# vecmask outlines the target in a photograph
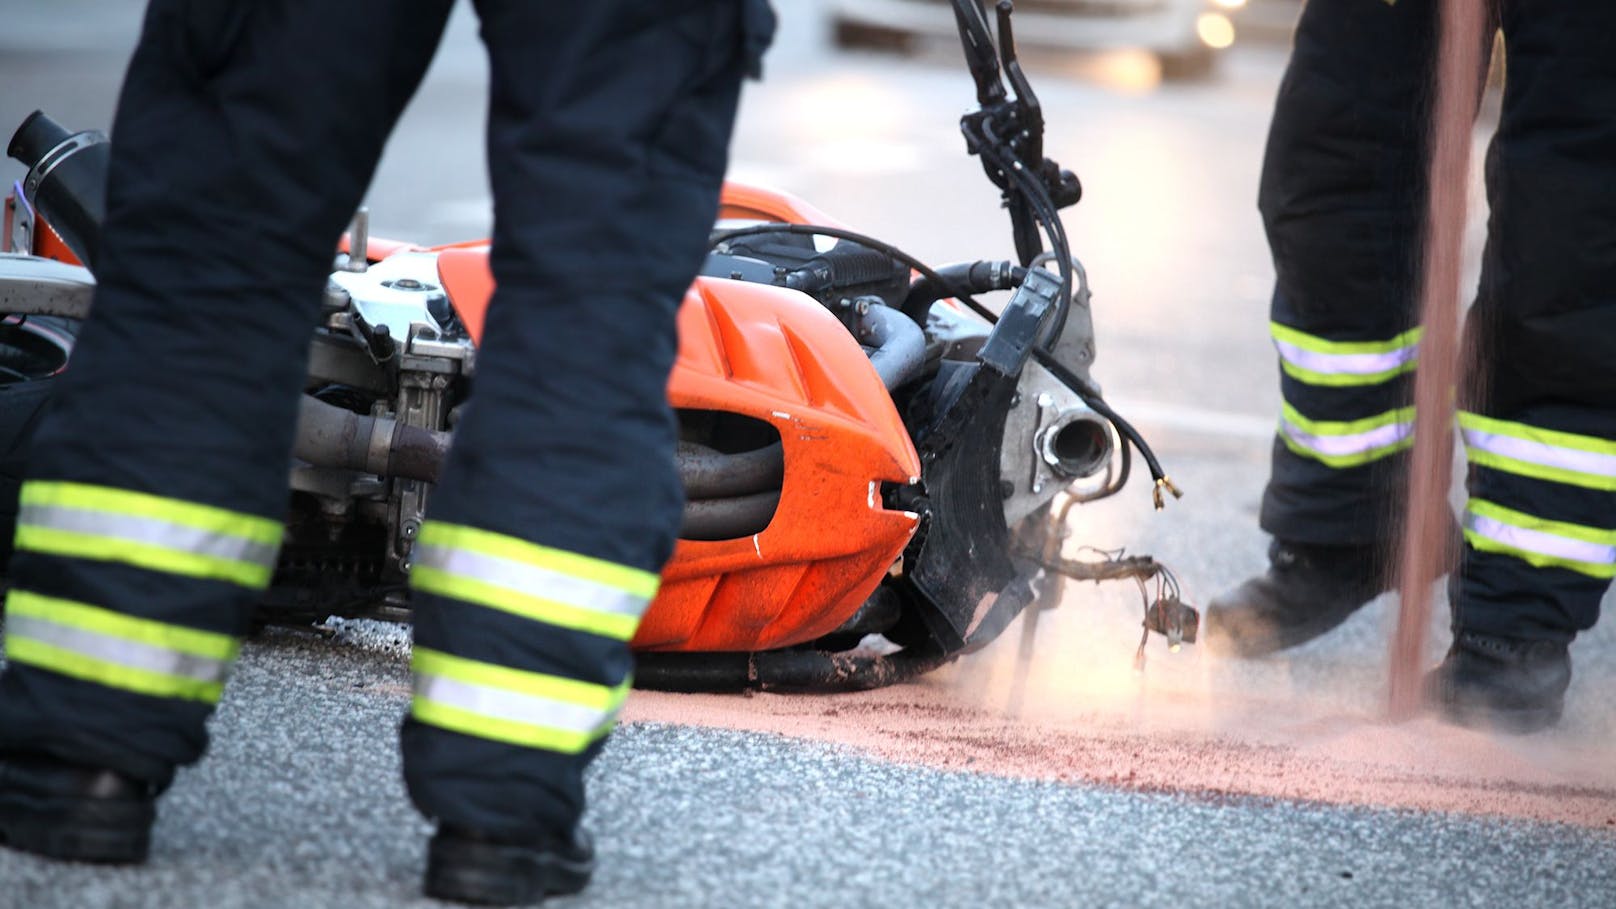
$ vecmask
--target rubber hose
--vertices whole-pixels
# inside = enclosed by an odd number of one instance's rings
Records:
[[[936,269],[936,274],[945,280],[942,284],[925,275],[913,282],[901,308],[904,314],[921,326],[926,324],[928,314],[933,304],[946,297],[983,293],[1014,288],[1024,280],[1027,269],[1007,261],[977,261],[947,265]]]
[[[380,475],[436,482],[451,441],[451,434],[401,424],[390,418],[363,415],[306,395],[301,399],[294,443],[293,456],[318,466],[355,470]]]
[[[776,489],[751,495],[727,498],[688,500],[685,506],[683,522],[679,535],[683,540],[712,541],[733,539],[750,536],[766,529],[773,517],[781,496],[780,490]]]
[[[870,354],[870,362],[888,390],[893,391],[918,374],[925,362],[926,340],[920,326],[899,311],[882,305],[870,305],[867,310],[856,317],[853,333],[858,341],[865,346],[875,348]]]
[[[748,495],[780,489],[784,475],[783,444],[778,441],[763,448],[737,453],[724,453],[697,443],[681,441],[678,445],[676,462],[687,499],[717,499]]]
[[[636,654],[635,683],[638,688],[690,693],[771,690],[827,693],[875,689],[905,681],[949,662],[954,656],[927,651],[905,650],[889,656],[861,655],[804,650],[788,650],[751,653],[640,652]]]

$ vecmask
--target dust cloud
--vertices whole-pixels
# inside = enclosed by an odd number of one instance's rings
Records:
[[[681,695],[636,691],[624,711],[625,722],[671,722],[766,732],[848,746],[896,762],[983,773],[1185,794],[1190,797],[1254,796],[1313,802],[1461,812],[1597,827],[1616,827],[1616,765],[1608,745],[1616,718],[1596,712],[1569,713],[1564,729],[1517,738],[1452,727],[1428,716],[1393,725],[1385,720],[1386,652],[1372,641],[1385,641],[1395,620],[1395,597],[1382,597],[1340,630],[1340,639],[1320,641],[1283,657],[1248,661],[1219,659],[1190,647],[1170,655],[1159,637],[1152,640],[1143,672],[1132,666],[1141,609],[1136,593],[1124,586],[1070,585],[1060,608],[1041,614],[1032,663],[1018,684],[1020,620],[989,648],[910,684],[870,692],[832,695]],[[1432,627],[1433,644],[1447,632]]]

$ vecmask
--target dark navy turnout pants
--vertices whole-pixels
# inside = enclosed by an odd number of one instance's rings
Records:
[[[1466,329],[1481,381],[1460,400],[1460,429],[1469,465],[1463,566],[1452,589],[1456,628],[1505,637],[1565,641],[1594,624],[1602,595],[1616,571],[1616,4],[1492,1],[1506,43],[1507,85],[1485,169],[1491,211],[1480,286]],[[1260,201],[1277,272],[1271,327],[1280,358],[1284,410],[1261,516],[1264,529],[1286,540],[1319,544],[1381,543],[1399,512],[1413,419],[1410,396],[1419,352],[1417,298],[1437,21],[1435,0],[1316,0],[1305,5],[1269,137]]]
[[[309,338],[338,239],[370,180],[387,136],[432,59],[453,0],[245,0],[229,3],[152,0],[116,116],[103,256],[93,314],[38,433],[24,486],[6,611],[7,665],[0,677],[0,749],[41,752],[167,784],[176,766],[195,761],[255,596],[269,582],[281,537],[292,436]],[[486,152],[496,206],[491,264],[496,280],[475,388],[417,546],[414,702],[402,736],[410,795],[428,816],[500,836],[542,835],[570,828],[583,808],[582,771],[612,726],[632,669],[628,644],[674,542],[682,511],[666,382],[676,352],[675,311],[700,262],[716,207],[741,80],[756,67],[774,22],[763,0],[475,0],[492,69]],[[444,167],[471,167],[479,136],[441,136]]]

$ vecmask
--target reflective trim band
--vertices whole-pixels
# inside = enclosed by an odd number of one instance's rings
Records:
[[[1380,384],[1415,368],[1421,329],[1413,329],[1386,341],[1348,342],[1329,341],[1271,321],[1271,334],[1285,373],[1306,384],[1324,386],[1356,386]]]
[[[414,692],[411,715],[420,722],[467,735],[521,746],[577,755],[610,732],[631,686],[631,679],[611,687],[475,661],[417,646],[413,652]]]
[[[1560,567],[1598,578],[1616,578],[1616,532],[1544,519],[1503,507],[1485,500],[1471,499],[1465,512],[1464,537],[1477,550],[1512,555],[1538,567]]]
[[[631,638],[660,581],[656,574],[464,526],[426,522],[416,543],[417,563],[410,578],[415,589],[497,609],[548,624],[625,641]]]
[[[1467,412],[1459,412],[1459,421],[1469,462],[1505,472],[1604,491],[1616,491],[1616,443],[1602,438],[1544,429],[1526,424],[1503,421]]]
[[[131,616],[90,605],[13,589],[6,598],[6,653],[9,660],[106,686],[148,695],[217,703],[231,663],[239,649],[239,642],[230,636]]]
[[[1296,454],[1316,460],[1336,469],[1364,465],[1410,447],[1413,441],[1414,408],[1408,407],[1386,412],[1372,417],[1349,422],[1315,421],[1304,417],[1291,404],[1285,403],[1279,430],[1280,439]]]
[[[274,570],[283,529],[279,521],[154,495],[76,483],[29,481],[21,486],[16,549],[77,558],[119,562],[154,571],[226,581],[255,589],[266,588]]]

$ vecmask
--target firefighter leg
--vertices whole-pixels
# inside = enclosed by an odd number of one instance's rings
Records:
[[[430,60],[451,4],[448,0],[406,2],[201,4],[154,0],[120,98],[95,308],[37,434],[24,486],[6,611],[7,663],[0,680],[0,752],[103,769],[153,789],[167,785],[175,766],[197,760],[206,746],[205,726],[247,623],[249,605],[274,570],[285,507],[292,432],[308,344],[336,241],[369,179],[385,138]],[[24,818],[8,803],[0,811],[11,844],[25,846]],[[0,773],[0,799],[26,789],[35,776]]]
[[[631,684],[630,641],[673,547],[683,500],[672,458],[676,435],[665,387],[676,352],[675,312],[701,261],[715,212],[739,90],[748,63],[746,6],[737,0],[569,5],[483,0],[478,5],[494,78],[489,124],[489,160],[496,206],[492,267],[496,279],[474,391],[419,539],[415,571],[415,698],[402,734],[408,790],[423,813],[440,821],[427,878],[428,893],[454,898],[508,901],[579,888],[587,878],[587,850],[571,840],[584,804],[583,770],[599,749]]]
[[[1274,538],[1270,570],[1209,603],[1206,637],[1210,648],[1248,657],[1296,645],[1333,628],[1385,586],[1383,547],[1397,502],[1414,418],[1408,404],[1417,354],[1416,267],[1425,190],[1428,79],[1434,40],[1434,4],[1347,0],[1304,6],[1290,64],[1281,85],[1268,140],[1259,199],[1276,270],[1270,329],[1279,357],[1283,409],[1259,522]]]
[[[1501,121],[1486,162],[1491,218],[1480,291],[1467,326],[1477,355],[1477,390],[1459,414],[1469,465],[1469,499],[1463,519],[1466,543],[1461,573],[1453,580],[1455,647],[1436,678],[1444,705],[1459,719],[1480,718],[1528,730],[1557,720],[1570,673],[1566,645],[1598,617],[1600,600],[1616,570],[1616,359],[1610,355],[1616,332],[1616,255],[1616,184],[1610,179],[1616,155],[1616,65],[1602,49],[1616,22],[1616,9],[1603,4],[1504,4],[1508,74]]]

